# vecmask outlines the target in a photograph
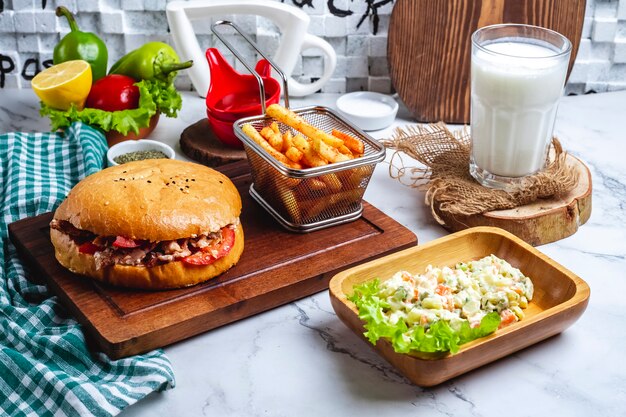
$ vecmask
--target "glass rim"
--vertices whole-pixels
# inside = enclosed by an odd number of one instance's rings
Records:
[[[572,43],[567,37],[556,31],[539,26],[525,24],[511,23],[505,23],[501,24],[497,24],[485,26],[478,29],[471,35],[471,43],[481,51],[494,56],[504,56],[521,59],[535,60],[540,59],[553,59],[561,57],[571,53],[572,47]],[[556,36],[564,41],[564,46],[562,51],[556,52],[552,55],[539,57],[532,57],[516,55],[493,51],[482,46],[476,39],[481,32],[502,28],[509,28],[511,27],[528,28],[545,32]],[[531,39],[538,39],[536,38],[528,38]]]

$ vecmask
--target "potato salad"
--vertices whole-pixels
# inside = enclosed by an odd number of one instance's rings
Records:
[[[482,259],[458,264],[453,268],[428,266],[424,274],[412,274],[406,271],[400,271],[382,283],[377,280],[357,286],[351,300],[358,306],[360,317],[366,321],[367,337],[374,343],[381,336],[391,340],[397,351],[419,350],[429,352],[458,350],[460,344],[488,334],[504,326],[524,318],[524,310],[533,296],[533,285],[531,279],[502,259],[491,255]]]

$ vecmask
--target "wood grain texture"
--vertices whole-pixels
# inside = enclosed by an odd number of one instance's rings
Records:
[[[500,23],[522,23],[550,28],[564,35],[572,42],[573,48],[570,61],[570,71],[574,62],[581,36],[585,9],[585,0],[451,0],[443,1],[421,0],[397,0],[390,19],[387,50],[391,80],[399,96],[417,121],[426,122],[470,123],[470,76],[471,36],[476,29],[488,25]]]
[[[230,164],[223,168],[240,190],[244,206],[241,218],[245,233],[245,250],[238,264],[222,275],[197,286],[183,289],[152,292],[114,288],[76,275],[61,267],[55,259],[48,228],[52,213],[19,221],[9,225],[10,236],[24,260],[29,263],[38,276],[45,277],[50,287],[83,325],[95,349],[105,352],[113,359],[147,351],[170,344],[326,289],[330,278],[337,272],[363,261],[415,245],[417,241],[413,233],[366,202],[363,216],[354,222],[306,234],[287,233],[252,200],[247,192],[250,182],[246,161],[242,164]]]
[[[580,278],[556,262],[513,235],[501,229],[489,227],[478,227],[459,232],[414,248],[408,249],[341,272],[331,279],[329,287],[332,306],[341,320],[412,382],[421,386],[433,386],[531,345],[561,332],[574,323],[585,311],[590,294],[589,286]],[[432,354],[398,354],[387,340],[380,340],[373,347],[363,335],[363,322],[359,319],[355,305],[347,299],[355,285],[378,277],[382,280],[388,279],[398,270],[406,270],[412,273],[423,273],[429,264],[437,266],[453,266],[459,262],[478,259],[491,254],[503,258],[532,279],[535,287],[535,294],[525,313],[526,317],[522,320],[497,331],[493,334],[466,344],[454,355],[444,353]]]
[[[182,150],[188,157],[194,160],[210,167],[216,167],[247,159],[246,152],[242,149],[235,149],[227,146],[220,142],[213,132],[206,117],[189,126],[182,131],[179,143]]]
[[[438,215],[445,223],[444,227],[452,232],[478,226],[493,226],[507,230],[528,243],[534,246],[550,243],[572,235],[590,218],[592,207],[592,179],[590,171],[582,161],[568,154],[567,159],[569,165],[574,166],[578,173],[579,179],[577,186],[568,194],[547,199],[541,199],[534,203],[513,209],[493,211],[481,214],[468,216],[452,215],[439,210],[435,210]]]

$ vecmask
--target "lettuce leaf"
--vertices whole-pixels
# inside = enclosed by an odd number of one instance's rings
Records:
[[[159,111],[168,117],[172,118],[176,117],[178,112],[182,107],[182,98],[174,86],[163,81],[153,80],[147,86],[148,89]]]
[[[364,326],[366,330],[364,334],[373,345],[378,339],[384,338],[390,341],[395,351],[399,353],[408,353],[413,351],[424,352],[449,352],[453,354],[457,352],[462,344],[493,333],[498,327],[500,323],[500,316],[495,311],[484,316],[479,326],[471,328],[468,321],[463,322],[458,330],[453,329],[447,321],[441,320],[434,323],[427,329],[423,326],[417,325],[408,326],[406,322],[401,320],[394,324],[390,323],[383,311],[389,308],[388,303],[378,295],[380,290],[380,281],[376,279],[353,287],[354,293],[347,298],[356,305],[359,312],[359,317],[366,323]]]
[[[169,117],[176,117],[182,106],[182,98],[173,85],[157,80],[143,80],[134,84],[139,88],[140,95],[138,108],[134,109],[110,112],[92,108],[86,108],[79,110],[74,106],[66,111],[51,108],[42,102],[40,112],[41,116],[49,116],[53,131],[68,127],[74,122],[80,121],[107,132],[111,130],[116,130],[125,135],[131,132],[137,134],[140,128],[147,127],[153,115],[159,111]]]

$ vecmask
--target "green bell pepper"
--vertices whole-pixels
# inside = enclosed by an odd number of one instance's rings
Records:
[[[172,47],[167,44],[160,42],[149,42],[119,59],[109,70],[109,74],[119,74],[129,76],[137,80],[157,80],[170,83],[174,80],[177,71],[191,67],[194,61],[179,62],[181,61]]]
[[[63,37],[55,47],[53,53],[53,64],[57,64],[68,61],[81,59],[86,61],[90,64],[92,71],[92,82],[106,75],[108,60],[108,55],[105,43],[96,35],[90,32],[83,32],[79,30],[74,17],[66,7],[60,6],[56,8],[56,15],[60,17],[64,16],[67,18],[71,31]]]

